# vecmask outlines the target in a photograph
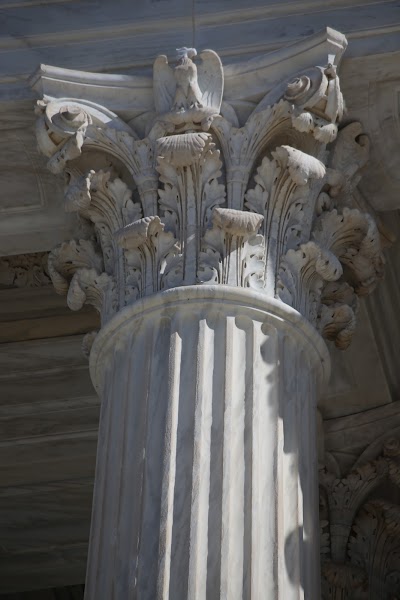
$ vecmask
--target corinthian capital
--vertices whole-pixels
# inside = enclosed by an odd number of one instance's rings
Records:
[[[70,308],[78,308],[84,302],[93,302],[102,314],[103,324],[126,305],[139,298],[177,286],[214,284],[256,288],[259,292],[291,305],[341,348],[348,346],[354,329],[358,295],[370,293],[382,275],[383,265],[379,233],[372,217],[356,202],[357,186],[368,157],[369,143],[360,123],[352,123],[341,129],[343,102],[335,56],[330,55],[323,66],[305,65],[303,71],[287,78],[249,110],[235,113],[234,102],[224,102],[224,72],[218,54],[207,49],[198,56],[194,49],[183,48],[173,69],[164,55],[157,58],[154,65],[154,111],[144,112],[140,120],[127,123],[107,107],[88,99],[46,98],[39,103],[38,142],[52,172],[66,172],[65,209],[77,212],[93,226],[92,245],[96,253],[89,258],[87,242],[65,244],[51,253],[49,271],[58,292],[68,293]]]

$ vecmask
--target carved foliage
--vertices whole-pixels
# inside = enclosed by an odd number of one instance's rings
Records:
[[[369,583],[368,588],[368,598],[375,600],[388,600],[399,597],[400,593],[400,506],[379,500],[374,500],[366,503],[359,512],[355,521],[349,541],[349,556],[352,564],[367,571]]]
[[[38,253],[9,256],[0,259],[0,288],[23,287],[39,287],[51,284],[47,269],[47,263],[48,253]]]
[[[349,346],[356,327],[356,316],[358,309],[358,299],[354,292],[354,290],[347,282],[329,282],[324,286],[321,297],[321,304],[318,323],[318,328],[323,336],[327,339],[333,341],[338,348],[344,350]]]
[[[119,257],[119,252],[113,237],[114,232],[128,223],[140,217],[142,213],[140,205],[132,201],[132,194],[125,183],[118,178],[112,179],[110,172],[100,171],[96,173],[92,171],[79,179],[85,195],[85,202],[83,202],[81,193],[72,195],[70,186],[66,194],[66,199],[68,203],[67,210],[75,210],[93,223],[102,249],[104,259],[105,269],[108,273],[113,273],[114,269]],[[74,190],[79,189],[77,184],[72,184]]]
[[[304,216],[303,207],[306,202],[312,202],[312,198],[309,181],[313,179],[322,179],[325,174],[325,167],[320,161],[304,153],[289,146],[280,146],[272,154],[272,161],[268,157],[264,158],[255,176],[256,187],[247,191],[245,205],[250,210],[263,215],[264,219],[262,233],[268,242],[266,246],[265,269],[265,284],[267,292],[275,295],[277,290],[277,284],[276,280],[282,256],[290,249],[297,248],[300,242]]]
[[[101,247],[104,263],[104,271],[115,280],[118,298],[116,308],[124,306],[128,298],[132,298],[132,287],[119,284],[126,281],[126,273],[130,267],[124,254],[114,238],[114,232],[140,217],[142,213],[140,205],[132,201],[131,192],[123,181],[118,178],[111,179],[111,173],[102,171],[97,172],[91,171],[84,176],[72,177],[66,192],[66,208],[70,211],[75,210],[94,224],[94,228]]]
[[[142,140],[138,139],[134,131],[114,114],[102,107],[81,101],[62,99],[49,101],[39,101],[38,106],[39,118],[37,124],[37,137],[40,149],[49,158],[48,169],[55,173],[60,173],[64,171],[69,163],[81,156],[83,149],[103,153],[113,158],[126,167],[138,189],[145,216],[154,213],[157,206],[157,197],[158,177],[155,167],[154,138],[149,137]],[[93,166],[96,171],[96,155],[93,153]]]
[[[168,278],[173,260],[179,249],[173,234],[164,230],[164,225],[158,216],[153,216],[141,219],[116,232],[115,236],[119,245],[126,250],[125,256],[129,267],[128,284],[133,285],[139,298],[173,286]]]
[[[262,215],[232,209],[214,208],[212,219],[213,227],[206,232],[200,262],[199,275],[200,281],[212,281],[216,283],[245,287],[262,288],[264,280],[264,237],[256,234],[263,220]]]
[[[269,91],[240,128],[234,110],[219,115],[223,92],[223,72],[219,57],[212,51],[204,51],[197,62],[195,49],[182,48],[175,68],[170,67],[165,56],[157,57],[154,67],[155,110],[141,120],[147,136],[142,139],[112,111],[85,100],[63,99],[39,102],[38,142],[54,173],[64,170],[70,175],[65,197],[66,211],[76,211],[92,224],[103,264],[81,265],[82,244],[55,251],[50,260],[54,285],[69,294],[69,304],[76,308],[91,299],[98,307],[104,298],[103,320],[139,297],[174,286],[211,282],[255,288],[270,297],[278,297],[298,310],[341,348],[347,348],[354,330],[358,296],[371,292],[382,274],[383,262],[378,231],[372,217],[354,207],[355,188],[368,155],[368,141],[357,122],[340,131],[330,156],[324,145],[334,140],[344,108],[335,66],[312,67],[284,86]],[[141,203],[132,200],[132,192],[137,193]],[[76,265],[67,257],[72,253],[77,259]],[[68,264],[62,266],[61,253]],[[216,137],[222,153],[215,146]]]
[[[139,140],[129,132],[110,128],[96,127],[92,126],[87,128],[85,139],[85,146],[90,149],[95,149],[110,155],[115,158],[128,169],[138,190],[142,206],[143,212],[146,216],[155,213],[157,206],[157,196],[158,178],[155,166],[155,161],[154,140],[147,138]]]
[[[320,247],[312,241],[306,244],[302,244],[298,250],[289,250],[281,261],[277,291],[281,300],[295,308],[315,325],[318,315],[322,288],[325,281],[335,281],[342,275],[342,269],[340,263],[332,253]]]
[[[213,208],[225,202],[225,188],[217,181],[221,174],[221,160],[210,135],[205,133],[190,133],[159,139],[158,144],[158,170],[160,174],[160,181],[165,187],[159,190],[160,200],[160,208],[167,228],[173,232],[179,244],[180,256],[174,267],[176,281],[180,278],[183,283],[189,285],[197,282],[197,276],[201,246],[201,240],[210,221]]]
[[[329,540],[329,548],[325,547],[322,555],[323,569],[323,598],[366,599],[375,600],[396,598],[400,591],[400,507],[381,500],[369,500],[373,492],[387,480],[400,487],[400,443],[398,439],[389,439],[384,444],[382,456],[355,469],[344,478],[340,479],[325,470],[320,471],[321,498],[325,500],[327,505],[321,514],[325,530],[328,522]]]
[[[242,209],[246,190],[251,173],[257,159],[266,147],[272,132],[283,122],[289,118],[289,105],[283,100],[272,106],[268,106],[260,112],[255,111],[249,118],[243,127],[238,128],[226,119],[222,117],[216,118],[213,123],[213,130],[216,134],[221,145],[225,162],[227,185],[227,203],[229,208]]]
[[[321,193],[317,203],[319,215],[315,221],[312,238],[319,246],[334,254],[343,266],[343,276],[337,284],[326,286],[322,292],[318,326],[322,334],[329,339],[334,341],[337,347],[344,349],[348,347],[355,329],[358,304],[356,296],[361,296],[371,293],[383,275],[384,261],[379,233],[376,225],[371,216],[356,209],[344,208],[340,210],[333,208],[334,204],[333,200],[327,193]]]
[[[378,281],[383,275],[383,259],[378,230],[375,223],[370,215],[361,213],[358,209],[344,208],[341,214],[336,210],[325,212],[318,218],[312,237],[320,245],[331,250],[348,269],[348,282],[351,283],[357,295],[365,295],[373,291]]]
[[[103,321],[107,319],[117,310],[125,305],[132,292],[131,288],[125,285],[126,273],[129,269],[125,255],[114,239],[115,231],[141,216],[141,207],[132,201],[130,191],[124,182],[117,178],[112,179],[110,172],[101,171],[97,172],[91,171],[83,176],[72,171],[70,175],[70,182],[66,189],[65,198],[67,211],[77,211],[83,217],[92,222],[101,251],[95,250],[93,243],[82,240],[78,244],[71,242],[54,250],[49,259],[50,272],[56,289],[60,293],[68,293],[68,304],[74,310],[79,309],[85,302],[93,304],[101,313]],[[82,253],[88,254],[90,248],[93,256],[82,264]]]
[[[54,249],[49,255],[48,268],[51,279],[57,293],[67,296],[68,306],[73,310],[79,310],[85,303],[92,304],[103,316],[115,307],[115,285],[111,276],[103,272],[103,258],[95,242],[91,240],[72,240],[62,244]]]

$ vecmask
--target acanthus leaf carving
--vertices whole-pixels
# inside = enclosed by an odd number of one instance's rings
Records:
[[[77,268],[90,270],[74,278],[71,305],[103,297],[108,309],[101,311],[104,320],[137,298],[175,286],[213,283],[256,288],[262,295],[277,298],[298,310],[341,349],[348,346],[355,328],[357,296],[370,293],[383,273],[380,235],[372,217],[364,210],[355,209],[359,175],[368,158],[369,143],[359,123],[351,123],[337,132],[343,110],[343,100],[333,59],[324,67],[310,67],[293,80],[269,90],[250,114],[248,109],[238,119],[231,105],[223,100],[224,74],[219,56],[211,50],[202,51],[197,62],[195,49],[181,48],[176,66],[171,68],[165,55],[157,58],[154,65],[154,107],[132,120],[144,134],[143,138],[113,112],[84,99],[47,99],[39,103],[38,142],[52,169],[70,174],[65,196],[66,211],[76,211],[91,224],[104,264],[58,268],[52,275],[55,285],[67,292]],[[98,296],[90,293],[89,278],[103,291]],[[141,227],[147,234],[142,239],[138,233]],[[251,229],[256,221],[260,230]],[[331,149],[325,147],[336,138]]]
[[[71,161],[80,158],[84,147],[88,151],[102,152],[126,167],[137,187],[145,215],[152,214],[157,210],[157,196],[158,178],[155,166],[155,155],[154,148],[155,140],[150,137],[140,140],[133,129],[108,110],[88,102],[65,99],[39,102],[39,118],[37,126],[37,137],[41,151],[49,158],[48,167],[53,173],[59,173],[66,169]],[[96,167],[96,156],[93,161]]]
[[[71,310],[79,310],[85,304],[91,304],[100,314],[104,313],[107,314],[114,311],[116,306],[115,289],[115,283],[110,275],[104,272],[100,274],[94,269],[81,268],[76,271],[73,276],[70,283],[67,295],[67,303]]]
[[[201,281],[215,281],[216,283],[261,289],[263,285],[264,271],[264,237],[257,234],[263,220],[263,216],[259,214],[215,207],[213,211],[212,221],[213,225],[212,229],[208,229],[204,237],[204,243],[200,262],[199,277]]]
[[[85,175],[76,177],[72,172],[70,182],[66,192],[67,209],[77,211],[84,217],[92,222],[102,250],[105,272],[119,281],[124,281],[128,267],[126,258],[116,242],[114,235],[115,231],[123,227],[127,224],[141,217],[142,213],[141,205],[132,201],[132,193],[124,182],[116,177],[112,178],[112,173],[108,171],[91,171]],[[110,304],[109,309],[121,307],[125,305],[127,301],[132,299],[131,289],[118,286],[118,304]]]
[[[275,151],[275,155],[278,157],[283,169],[288,169],[290,175],[294,183],[300,186],[306,185],[310,179],[322,179],[325,174],[325,167],[321,161],[296,149],[289,146],[280,146]]]
[[[104,272],[103,258],[96,244],[91,240],[72,240],[69,242],[65,242],[50,252],[48,260],[48,269],[54,287],[57,293],[67,296],[67,303],[71,310],[79,310],[85,304],[92,304],[104,319],[105,315],[109,315],[116,307],[115,291],[116,287],[113,277]]]
[[[318,314],[320,299],[324,282],[335,281],[342,275],[342,267],[335,255],[311,241],[301,245],[298,250],[289,250],[281,261],[277,291],[280,298],[304,315],[312,323],[316,325]]]
[[[0,258],[0,288],[42,287],[51,284],[47,266],[48,254],[45,252],[38,253],[8,256]]]
[[[111,172],[100,171],[92,174],[90,182],[90,203],[85,210],[80,211],[82,215],[90,220],[93,224],[102,248],[106,272],[112,273],[117,264],[121,262],[122,258],[113,236],[114,232],[128,223],[141,217],[142,212],[140,205],[132,201],[132,193],[124,182],[118,178],[111,179]]]
[[[345,304],[340,304],[328,306],[322,303],[319,318],[318,328],[324,338],[335,342],[336,347],[343,350],[349,347],[356,327],[356,319],[355,314],[351,307]]]
[[[250,176],[257,159],[267,145],[272,132],[289,119],[290,109],[288,103],[283,100],[274,105],[265,107],[260,113],[255,111],[241,128],[236,127],[223,117],[216,118],[213,123],[213,129],[221,145],[225,163],[227,186],[227,202],[228,208],[242,210],[246,191]]]
[[[180,269],[182,273],[182,283],[191,285],[197,282],[197,276],[201,246],[201,240],[210,221],[212,209],[224,203],[225,199],[225,188],[217,181],[221,174],[221,163],[219,151],[215,149],[215,145],[210,135],[200,132],[161,138],[158,142],[158,170],[160,174],[160,180],[165,189],[159,189],[160,199],[160,206],[166,226],[172,230],[180,246],[181,252],[181,268],[175,271],[177,275]]]
[[[310,202],[312,196],[309,184],[312,180],[322,179],[325,174],[325,167],[320,161],[296,149],[286,146],[280,146],[272,154],[272,160],[265,156],[255,175],[256,188],[247,190],[245,206],[250,210],[264,215],[263,234],[268,241],[266,245],[265,272],[265,283],[268,293],[276,294],[278,284],[277,280],[282,256],[289,250],[297,248],[302,240],[300,236],[303,224],[304,216],[303,208],[306,202]]]
[[[378,231],[376,225],[371,216],[358,210],[345,207],[339,212],[336,208],[332,209],[329,201],[320,195],[319,215],[316,219],[312,233],[312,239],[322,247],[327,249],[335,255],[343,266],[343,276],[337,287],[330,286],[327,290],[322,292],[319,319],[319,328],[324,337],[333,341],[341,349],[347,348],[351,342],[356,325],[357,302],[354,295],[362,296],[371,293],[383,275],[384,260]]]
[[[138,297],[148,295],[169,287],[165,279],[168,274],[168,267],[180,250],[173,233],[164,231],[164,225],[158,216],[153,216],[141,219],[126,226],[115,234],[118,244],[127,251],[126,253],[128,269],[132,269],[131,280],[136,282]]]
[[[72,240],[63,243],[55,248],[49,255],[48,260],[48,270],[54,287],[57,293],[65,296],[68,292],[69,286],[73,276],[78,269],[91,269],[100,274],[103,270],[103,259],[96,244],[93,240]]]
[[[358,299],[352,287],[345,282],[342,281],[328,282],[324,287],[321,296],[321,305],[319,317],[318,328],[322,335],[327,339],[333,341],[338,348],[344,350],[350,345],[356,326],[356,317],[358,310]]]
[[[349,540],[349,553],[351,564],[366,571],[369,575],[368,582],[368,597],[374,599],[399,597],[400,591],[400,506],[382,500],[370,500],[360,510],[355,520]]]
[[[336,209],[324,213],[318,218],[312,236],[317,243],[333,252],[346,267],[349,272],[348,280],[358,295],[365,295],[373,291],[378,281],[382,278],[384,261],[378,231],[375,223],[370,215],[361,212],[357,209],[352,209],[345,207],[340,214]]]
[[[115,158],[126,167],[132,178],[138,190],[143,212],[145,216],[149,216],[157,211],[157,200],[158,178],[156,169],[155,150],[155,141],[149,137],[142,140],[138,139],[133,132],[121,131],[117,129],[90,126],[87,130],[84,143],[88,149],[99,150]]]
[[[350,600],[354,598],[378,600],[395,597],[400,591],[400,507],[384,500],[376,499],[377,490],[384,490],[384,484],[391,481],[400,488],[400,441],[396,438],[388,438],[383,445],[381,454],[376,459],[355,468],[342,479],[325,469],[320,470],[320,483],[324,529],[328,529],[329,546],[324,548],[324,552],[321,557],[323,565],[323,598],[327,600],[339,597]]]

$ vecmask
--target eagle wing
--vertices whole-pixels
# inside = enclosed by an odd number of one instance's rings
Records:
[[[176,88],[176,82],[173,70],[168,64],[167,56],[161,55],[156,58],[153,67],[153,85],[155,108],[157,113],[163,113],[168,112],[171,110],[174,100]]]
[[[202,92],[202,105],[215,109],[216,112],[219,112],[222,100],[223,92],[223,81],[224,81],[222,64],[218,55],[212,50],[205,50],[200,53],[201,63],[198,67],[198,82],[200,89]]]

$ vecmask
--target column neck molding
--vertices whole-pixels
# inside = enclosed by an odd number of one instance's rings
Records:
[[[103,326],[124,307],[143,298],[178,286],[221,285],[250,289],[291,306],[338,347],[347,348],[354,331],[358,296],[370,293],[384,272],[379,230],[355,189],[368,160],[369,141],[358,121],[341,127],[344,106],[337,69],[343,45],[327,57],[324,66],[306,65],[295,75],[270,87],[258,103],[224,101],[224,71],[219,56],[211,50],[181,49],[174,65],[163,54],[155,60],[153,74],[153,108],[128,123],[102,105],[84,98],[44,98],[39,102],[37,134],[40,149],[48,158],[49,170],[66,175],[65,210],[78,213],[93,226],[90,239],[66,241],[51,252],[48,269],[57,292],[66,293],[69,306],[75,310],[89,302],[100,312]]]
[[[267,297],[259,292],[223,285],[205,285],[178,287],[141,299],[120,311],[105,325],[96,337],[91,350],[90,359],[91,376],[97,391],[101,393],[102,383],[106,366],[109,362],[109,354],[128,343],[132,336],[137,319],[145,319],[152,314],[161,314],[166,318],[186,308],[196,314],[203,310],[208,319],[219,313],[228,315],[237,308],[241,308],[241,316],[248,314],[251,320],[276,324],[283,336],[285,332],[307,351],[308,358],[316,373],[319,385],[322,386],[327,383],[330,373],[330,359],[327,347],[314,327],[294,309],[276,299]]]

